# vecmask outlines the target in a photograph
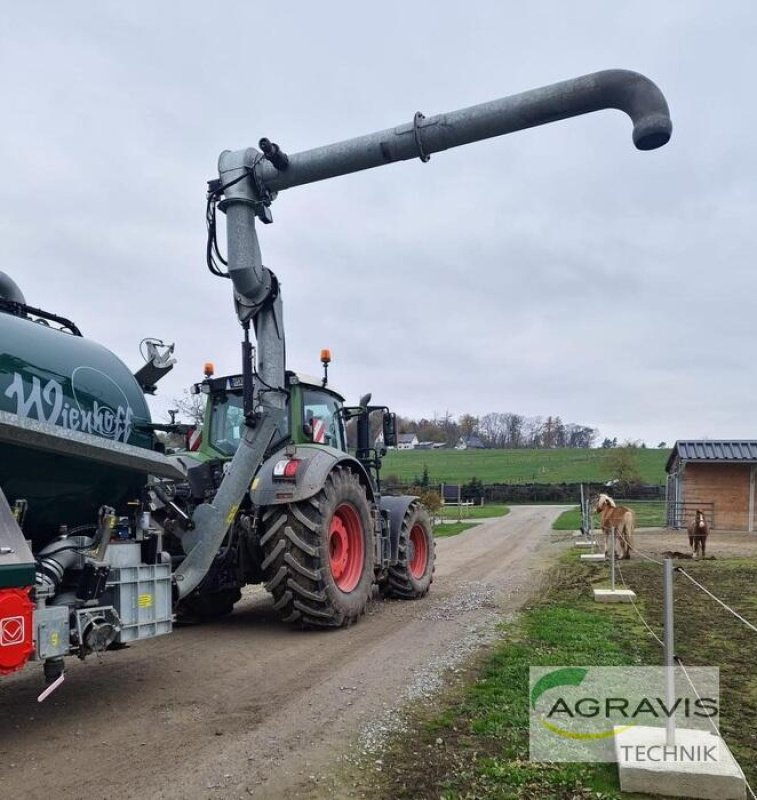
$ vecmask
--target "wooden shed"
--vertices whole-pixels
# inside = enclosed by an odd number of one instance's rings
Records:
[[[754,532],[757,528],[755,501],[755,487],[757,471],[757,440],[726,441],[710,440],[677,440],[666,465],[667,477],[667,519],[669,527],[684,527],[691,521],[696,507],[703,510],[711,527],[726,530]]]

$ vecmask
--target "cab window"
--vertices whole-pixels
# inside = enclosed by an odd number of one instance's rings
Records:
[[[210,446],[224,455],[230,456],[235,453],[244,434],[245,430],[243,407],[243,396],[239,393],[227,392],[214,396],[211,415],[210,434]],[[274,438],[288,436],[288,421],[285,416],[278,428],[278,434]]]
[[[303,389],[303,429],[309,431],[308,435],[314,443],[323,444],[345,451],[345,442],[342,418],[339,412],[340,406],[337,400],[329,394],[309,389]]]
[[[210,438],[210,446],[227,456],[234,454],[244,433],[244,419],[241,395],[225,393],[214,397],[211,417]]]

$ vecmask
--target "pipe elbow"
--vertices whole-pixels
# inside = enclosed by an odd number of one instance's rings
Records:
[[[633,71],[620,69],[612,69],[597,73],[593,76],[596,80],[600,95],[604,97],[607,106],[623,111],[630,117],[634,125],[632,137],[636,148],[644,151],[656,149],[663,146],[670,140],[672,133],[672,123],[667,102],[663,94],[656,84],[644,75]]]

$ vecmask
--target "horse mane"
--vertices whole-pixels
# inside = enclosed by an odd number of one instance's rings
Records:
[[[613,508],[617,507],[616,506],[616,502],[608,495],[603,493],[598,496],[597,505],[598,507],[608,505]]]

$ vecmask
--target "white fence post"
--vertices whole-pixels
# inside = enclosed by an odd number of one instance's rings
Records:
[[[612,544],[610,552],[611,574],[611,591],[615,592],[615,570],[616,548],[616,529],[613,527],[611,530],[612,540]]]

